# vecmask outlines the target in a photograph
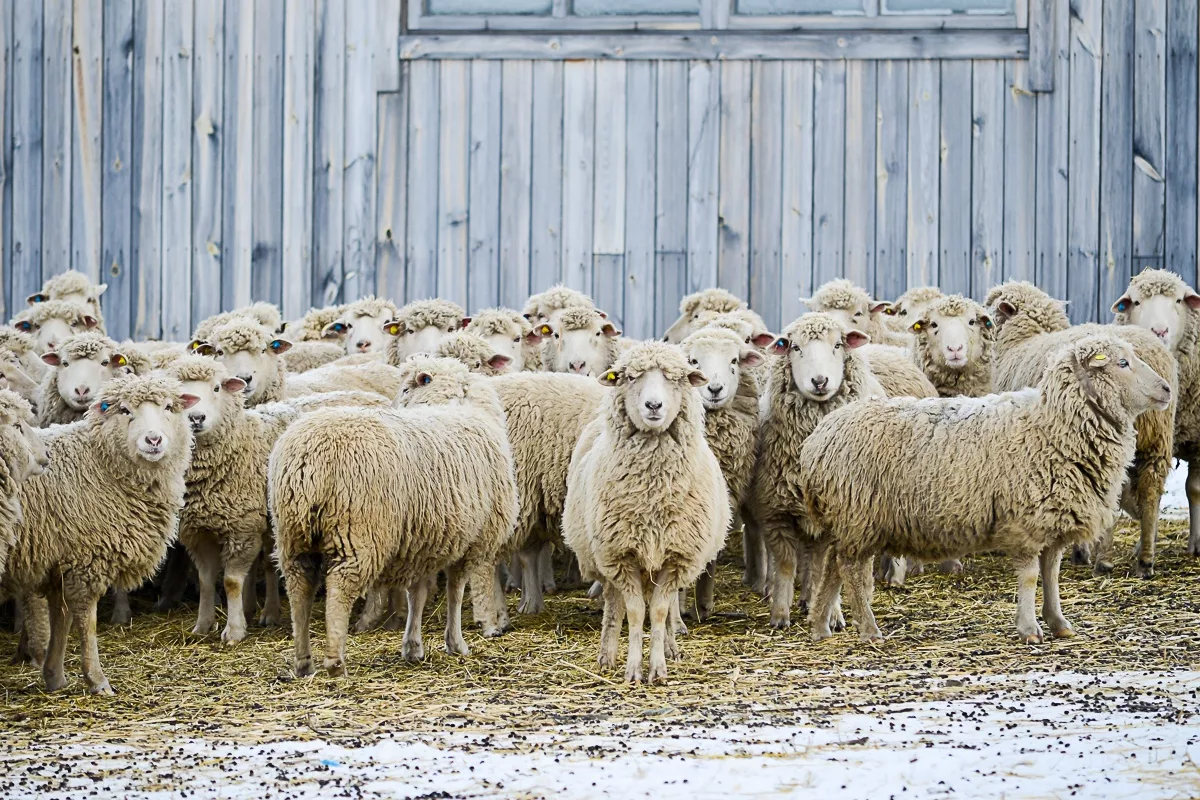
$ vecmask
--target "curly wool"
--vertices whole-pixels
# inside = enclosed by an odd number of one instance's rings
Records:
[[[909,334],[909,326],[920,317],[920,312],[936,301],[945,296],[939,288],[932,286],[911,287],[889,305],[884,322],[893,333],[902,334]]]
[[[219,313],[204,320],[197,326],[193,334],[193,340],[210,341],[215,329],[219,328],[239,319],[248,320],[262,327],[268,335],[273,335],[281,329],[283,323],[281,314],[277,306],[268,302],[260,301],[232,311]]]
[[[915,364],[911,355],[903,349],[888,345],[879,345],[871,344],[861,348],[861,354],[871,372],[882,386],[888,397],[938,397],[938,392],[934,385],[919,367]]]
[[[396,316],[397,320],[416,330],[431,326],[448,329],[452,327],[461,327],[462,322],[466,315],[462,307],[451,301],[439,298],[417,301],[405,305],[399,310]]]
[[[284,395],[288,400],[318,393],[326,393],[347,390],[375,393],[391,400],[396,397],[400,389],[400,369],[381,361],[375,360],[359,364],[347,365],[335,362],[299,375],[287,376]]]
[[[524,309],[524,314],[534,318],[549,319],[554,313],[564,309],[574,307],[595,308],[594,302],[590,297],[583,293],[559,284],[540,293],[530,296],[526,302]]]
[[[974,335],[979,338],[979,354],[961,369],[952,369],[937,359],[934,353],[936,344],[933,340],[931,331],[925,329],[913,335],[913,360],[936,389],[938,396],[947,397],[957,396],[980,397],[992,392],[992,372],[995,353],[995,328],[980,324],[974,327]],[[926,314],[936,314],[943,317],[976,317],[987,312],[979,303],[959,295],[937,297],[927,309]]]
[[[311,309],[300,319],[287,323],[283,333],[284,337],[295,344],[302,342],[319,342],[324,339],[324,332],[328,326],[341,318],[345,306],[338,305]]]
[[[332,363],[346,355],[344,348],[338,345],[327,341],[311,340],[306,340],[298,342],[292,342],[292,348],[280,358],[284,361],[286,372],[293,374],[301,374]]]
[[[1005,371],[1004,354],[1022,342],[1037,335],[1063,330],[1071,325],[1062,302],[1053,298],[1028,281],[1011,281],[990,289],[984,303],[992,311],[997,329],[996,338],[996,349],[999,356],[995,375],[997,387],[1003,383],[1001,373]],[[1012,305],[1016,313],[1010,316],[999,313],[998,308],[1003,301]]]
[[[35,304],[23,310],[12,319],[14,325],[20,322],[30,322],[35,328],[44,325],[46,321],[53,319],[63,320],[72,323],[81,322],[85,315],[91,315],[90,310],[74,302],[59,300],[51,300]],[[103,323],[97,319],[97,324],[93,329],[104,333]]]
[[[504,336],[510,338],[522,338],[522,349],[524,357],[524,371],[541,371],[541,343],[531,343],[525,338],[533,332],[533,326],[519,311],[506,308],[489,308],[477,311],[465,329],[469,332],[483,337],[494,336]]]
[[[74,270],[70,270],[51,277],[43,282],[41,293],[47,295],[50,300],[58,299],[67,294],[83,294],[88,295],[99,288],[83,273]]]
[[[86,412],[74,409],[66,403],[60,392],[58,383],[59,369],[51,368],[46,373],[39,386],[36,403],[37,412],[36,423],[38,427],[47,427],[54,424],[68,424],[82,419]],[[69,362],[85,359],[97,361],[111,361],[112,356],[120,350],[117,343],[103,334],[91,331],[73,335],[65,341],[58,351],[63,360]],[[126,374],[134,374],[133,364],[121,370]]]
[[[390,300],[372,295],[367,295],[341,307],[342,312],[339,316],[343,319],[366,316],[373,317],[381,317],[387,313],[389,319],[394,319],[398,313],[396,305]]]
[[[32,454],[29,443],[17,426],[32,421],[31,406],[21,397],[8,389],[0,389],[0,576],[4,575],[10,549],[14,543],[17,527],[21,519],[21,508],[18,492],[22,477]]]
[[[219,352],[230,353],[244,352],[259,353],[265,352],[274,338],[273,334],[261,325],[247,318],[235,318],[214,328],[206,340]],[[254,399],[247,402],[249,408],[263,403],[276,402],[284,398],[287,384],[287,368],[285,360],[276,356],[273,360],[275,367],[274,371],[264,375],[261,388],[256,391]]]
[[[460,331],[443,341],[439,346],[436,354],[441,357],[456,359],[475,372],[492,377],[505,373],[508,369],[498,370],[489,365],[488,361],[497,354],[494,348],[486,341],[478,335],[464,331]]]
[[[569,331],[584,330],[600,331],[604,325],[611,323],[599,309],[584,307],[570,307],[557,312],[553,325],[559,335]],[[632,342],[619,336],[602,336],[600,362],[597,369],[606,369],[616,362],[625,349],[632,346]],[[543,340],[541,357],[542,368],[548,371],[559,371],[556,367],[557,344],[553,337],[548,337]]]
[[[847,279],[834,279],[822,285],[805,301],[812,310],[818,312],[835,311],[861,312],[865,327],[865,331],[874,343],[898,346],[908,346],[908,336],[889,331],[881,314],[871,312],[872,300],[868,292]]]

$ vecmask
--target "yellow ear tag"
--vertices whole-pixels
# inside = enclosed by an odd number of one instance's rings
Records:
[[[617,377],[616,373],[610,371],[606,376],[606,381],[616,381]]]
[[[387,331],[389,334],[394,336],[399,333],[399,325],[394,324],[387,327]]]
[[[552,333],[552,329],[547,325],[543,325],[540,331],[542,335],[549,335]]]
[[[912,329],[915,331],[919,331],[922,329],[922,325],[918,322],[913,324]]]
[[[1093,356],[1093,361],[1105,361],[1108,357],[1103,353],[1098,353]]]
[[[117,360],[117,365],[123,367],[128,363],[126,358],[123,356],[119,356]]]

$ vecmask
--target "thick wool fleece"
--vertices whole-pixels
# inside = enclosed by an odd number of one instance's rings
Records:
[[[83,330],[83,317],[89,315],[94,317],[89,309],[74,302],[59,300],[52,300],[38,303],[24,309],[13,318],[12,322],[15,327],[20,327],[22,323],[28,323],[35,330],[43,325],[47,320],[56,319],[68,322],[74,329]],[[90,329],[104,334],[104,323],[97,318],[97,324]]]
[[[341,307],[340,319],[350,319],[363,316],[380,317],[386,313],[389,319],[394,319],[398,313],[396,305],[391,301],[385,298],[380,298],[373,295],[367,295]]]
[[[282,317],[278,308],[273,304],[261,301],[232,311],[219,313],[204,320],[197,326],[193,334],[193,340],[210,341],[213,334],[216,329],[238,319],[250,320],[262,327],[267,335],[273,335],[279,331],[282,326]]]
[[[543,292],[530,296],[526,302],[523,312],[530,317],[548,319],[556,312],[566,308],[576,307],[595,308],[594,301],[585,294],[560,284],[552,287]]]
[[[301,374],[320,367],[330,364],[346,355],[343,347],[326,341],[306,340],[293,344],[291,349],[282,356],[287,372],[293,374]]]
[[[497,354],[495,349],[485,340],[478,335],[464,331],[460,331],[443,341],[438,347],[437,356],[456,359],[473,372],[491,377],[505,373],[505,370],[499,370],[489,365],[488,360]]]
[[[120,352],[117,343],[102,334],[89,331],[71,336],[59,349],[60,357],[67,363],[84,359],[100,362],[108,362],[112,375],[135,374],[132,362],[123,367],[112,363],[112,356]],[[61,396],[58,383],[59,369],[51,368],[40,383],[36,404],[37,412],[36,423],[39,428],[55,424],[68,424],[82,419],[85,413],[69,406]],[[143,372],[150,372],[147,367]]]
[[[532,324],[517,310],[505,308],[488,308],[476,312],[466,327],[466,331],[484,337],[499,335],[515,339],[519,337],[523,339],[522,348],[524,356],[524,371],[535,372],[541,370],[541,344],[534,344],[525,339],[533,330]]]
[[[240,352],[265,353],[275,336],[262,325],[245,318],[236,318],[213,329],[205,341],[209,342],[219,353],[235,353]],[[273,362],[275,367],[274,371],[262,375],[261,385],[247,400],[247,407],[253,407],[260,404],[279,401],[284,398],[287,385],[287,366],[283,358],[275,356]]]
[[[105,287],[95,284],[82,272],[70,270],[54,276],[44,281],[41,291],[35,297],[43,298],[38,302],[61,300],[68,296],[82,294],[85,299],[74,301],[84,307],[103,326],[103,318],[100,297]]]
[[[324,332],[328,326],[341,318],[345,306],[339,305],[311,309],[300,319],[288,323],[284,331],[284,337],[294,344],[301,342],[321,342],[324,338]],[[344,355],[344,349],[339,349]]]
[[[664,337],[665,341],[678,343],[701,327],[700,314],[704,312],[727,313],[747,309],[747,303],[723,288],[709,288],[686,296],[680,301],[680,315],[667,330]]]
[[[598,309],[578,306],[572,306],[558,312],[553,325],[560,336],[567,331],[584,330],[600,331],[609,321]],[[615,362],[625,349],[630,347],[635,343],[618,336],[601,336],[601,358],[597,369],[607,369]],[[543,341],[541,358],[544,370],[555,371],[556,344],[554,337],[549,337]]]
[[[950,368],[935,356],[934,350],[938,345],[932,330],[925,326],[913,335],[913,359],[933,385],[940,397],[962,396],[979,397],[992,393],[992,374],[995,351],[995,326],[980,322],[971,328],[971,335],[977,340],[968,346],[970,353],[977,354],[961,369]],[[946,317],[979,318],[988,312],[981,305],[961,295],[951,295],[933,299],[925,313]]]
[[[452,332],[462,327],[462,322],[466,317],[464,309],[452,301],[436,298],[434,299],[415,301],[406,305],[400,309],[395,320],[401,326],[399,335],[393,335],[387,346],[387,362],[393,366],[400,366],[404,360],[400,355],[400,346],[405,330],[418,331],[431,326],[448,332]]]
[[[18,525],[22,518],[19,494],[19,488],[32,455],[30,445],[19,426],[32,423],[31,407],[24,399],[10,390],[0,389],[0,576],[4,575],[10,549],[14,543]]]
[[[391,400],[395,398],[401,387],[401,375],[399,369],[377,360],[347,366],[340,363],[332,363],[299,375],[289,376],[286,381],[285,398],[292,399],[316,393],[324,393],[350,390],[364,392],[373,392]]]
[[[847,279],[834,279],[820,286],[805,303],[815,312],[840,311],[859,312],[864,326],[861,330],[869,335],[873,343],[904,347],[908,345],[908,336],[890,331],[885,322],[886,315],[881,313],[871,313],[872,299],[866,291]]]
[[[932,286],[921,286],[909,288],[891,303],[885,314],[885,323],[893,333],[902,334],[907,334],[911,324],[920,318],[920,311],[945,296],[940,288]]]
[[[997,360],[994,373],[995,386],[1001,387],[1007,384],[1006,376],[1009,368],[1006,355],[1022,342],[1037,335],[1063,330],[1071,325],[1062,302],[1053,298],[1029,282],[1016,281],[999,285],[990,289],[984,303],[993,313],[993,318],[997,328],[996,339]],[[1014,313],[1003,313],[1000,306],[1006,303],[1013,308]]]
[[[861,354],[870,370],[889,397],[938,397],[937,389],[914,362],[912,356],[903,349],[887,345],[867,345],[861,349]]]

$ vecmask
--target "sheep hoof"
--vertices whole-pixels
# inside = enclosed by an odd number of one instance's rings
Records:
[[[667,671],[665,662],[660,665],[652,665],[648,677],[647,683],[651,684],[660,683],[665,683],[667,678]]]
[[[1023,642],[1026,644],[1043,644],[1043,636],[1041,632],[1039,632],[1023,635]]]
[[[211,623],[202,624],[198,621],[191,631],[191,634],[197,636],[206,636],[212,632],[215,628],[215,623]]]
[[[1189,541],[1188,554],[1193,557],[1200,557],[1200,539]]]
[[[482,636],[488,639],[500,637],[506,631],[500,625],[493,625],[491,626],[485,626],[482,630]]]
[[[112,696],[116,694],[111,687],[107,678],[89,687],[89,694],[105,696]]]
[[[399,615],[393,614],[387,618],[382,627],[385,631],[396,632],[404,630],[405,626],[405,622]]]
[[[1076,633],[1071,627],[1063,627],[1053,631],[1054,638],[1065,639],[1075,638]]]
[[[48,673],[44,672],[43,676],[44,678],[46,692],[56,692],[65,688],[67,684],[64,674]]]
[[[589,588],[587,595],[589,599],[597,599],[601,597],[603,593],[603,584],[596,580]]]
[[[711,617],[714,609],[712,605],[703,605],[697,608],[697,617],[698,621],[704,621]]]
[[[962,574],[964,571],[964,567],[962,561],[958,559],[950,559],[942,562],[939,566],[940,570],[945,574]]]
[[[625,682],[633,684],[640,684],[643,679],[643,675],[641,665],[634,666],[627,666],[625,674]]]
[[[1134,565],[1133,572],[1134,576],[1149,579],[1154,577],[1154,568],[1153,563],[1148,562],[1138,559]]]
[[[297,678],[301,678],[311,676],[316,672],[311,657],[305,658],[296,660],[294,670]]]
[[[340,659],[330,659],[326,658],[324,663],[324,667],[330,677],[345,677],[345,663]]]
[[[862,642],[870,644],[883,644],[884,639],[881,633],[877,630],[873,632],[868,631],[860,634],[860,638]]]
[[[1107,577],[1113,570],[1113,564],[1109,562],[1101,560],[1098,560],[1093,567],[1093,577]]]
[[[789,617],[783,617],[781,618],[772,618],[769,624],[772,629],[783,630],[789,628],[791,624]]]
[[[402,656],[406,661],[413,662],[418,662],[423,661],[424,657],[423,645],[419,643],[404,643],[402,650]]]
[[[597,663],[600,669],[611,669],[615,667],[617,662],[617,655],[615,651],[611,652],[602,652],[599,654]]]
[[[672,661],[677,661],[682,660],[682,653],[676,644],[667,644],[665,648],[665,659]]]
[[[233,646],[245,638],[245,630],[232,630],[227,626],[222,632],[221,640],[227,646]]]
[[[279,627],[281,624],[281,612],[277,610],[273,611],[265,611],[259,616],[258,625],[261,627]]]
[[[814,626],[811,630],[810,635],[812,642],[819,642],[832,637],[832,633],[828,626]]]
[[[110,619],[111,625],[126,626],[132,624],[132,612],[127,609],[119,610],[115,609]]]
[[[1071,564],[1079,566],[1086,566],[1090,561],[1090,552],[1086,546],[1075,545],[1072,550],[1070,560]]]
[[[676,625],[674,631],[676,635],[687,635],[689,632],[687,625],[680,619]]]
[[[524,599],[519,604],[517,609],[519,613],[529,615],[536,615],[544,612],[544,604],[540,602],[536,602]]]
[[[548,584],[543,586],[543,594],[548,595],[553,595],[557,593],[557,588],[555,584]]]

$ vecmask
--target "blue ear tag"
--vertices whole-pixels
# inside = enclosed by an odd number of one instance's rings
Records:
[[[102,402],[100,405],[100,409],[102,413],[106,413],[110,406],[109,402]]]
[[[985,321],[985,327],[989,328],[993,327],[993,321],[989,319]]]
[[[1126,303],[1122,302],[1120,303],[1119,303],[1117,307],[1119,312],[1124,312],[1126,309]]]
[[[277,350],[280,346],[280,344],[278,340],[271,342],[271,348],[275,350]]]
[[[785,347],[787,346],[787,340],[782,338],[776,341],[775,344],[776,346]]]

